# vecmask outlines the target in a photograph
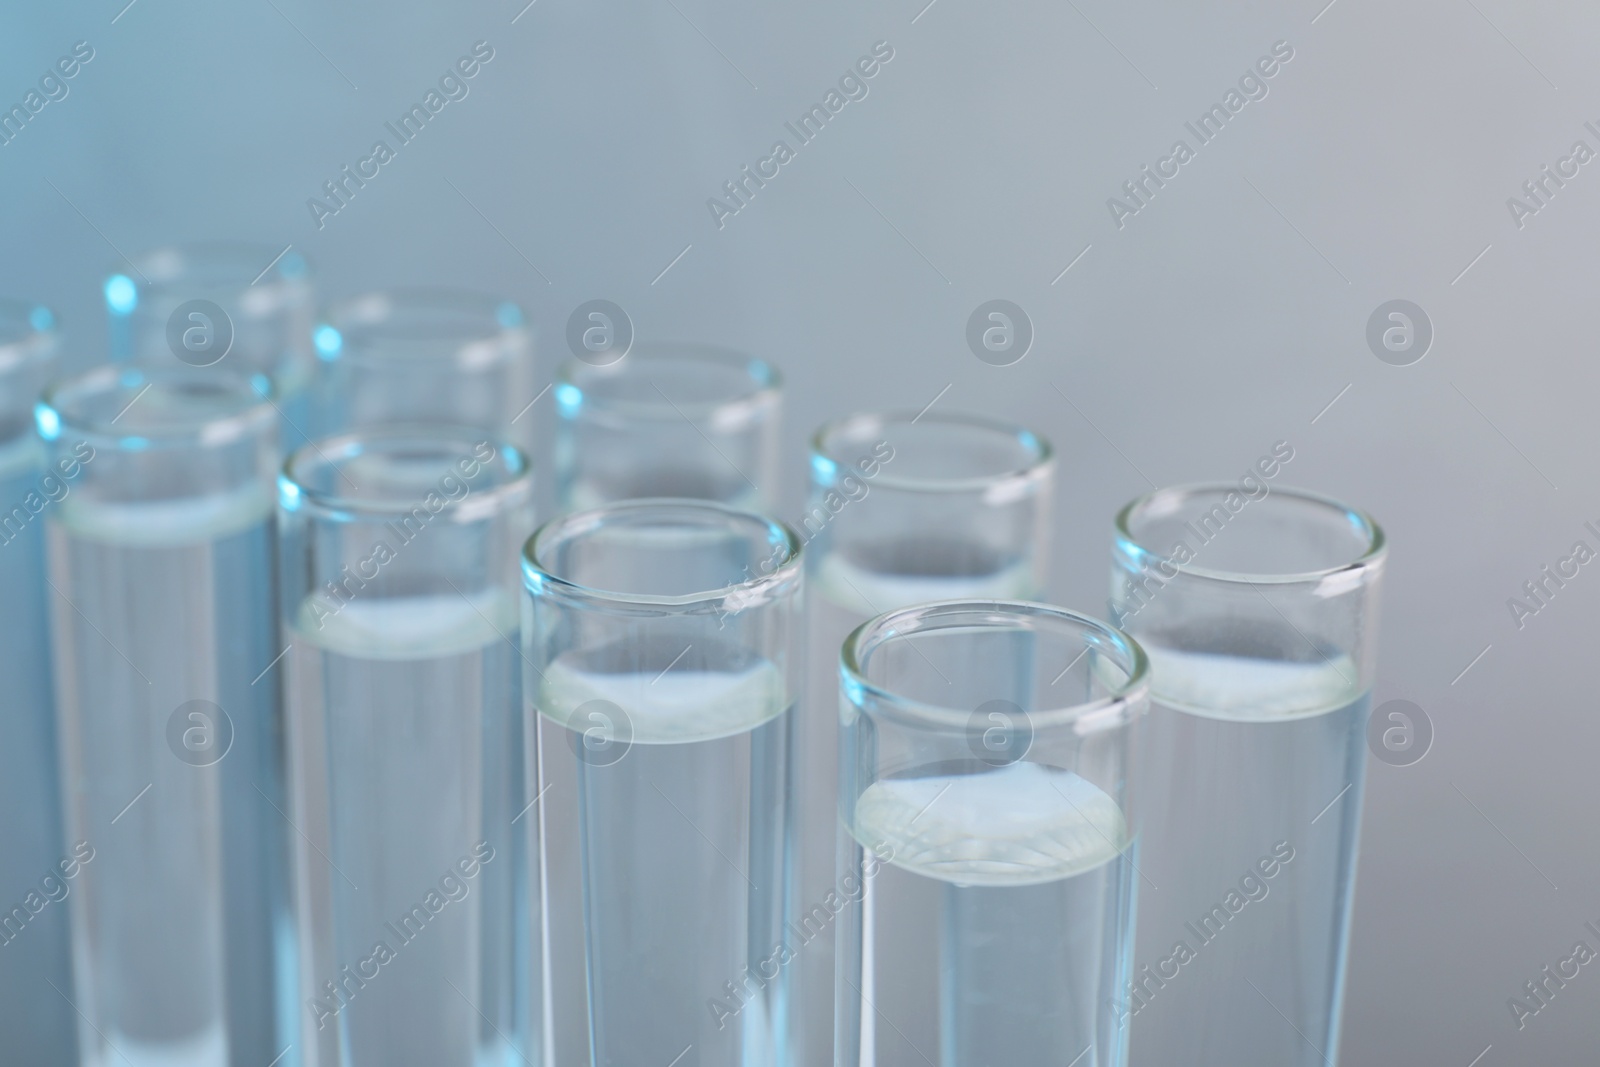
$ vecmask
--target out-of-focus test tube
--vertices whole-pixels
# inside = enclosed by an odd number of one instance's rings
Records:
[[[671,497],[712,500],[751,510],[771,509],[777,498],[777,439],[781,409],[781,377],[775,368],[761,359],[707,346],[663,343],[635,346],[625,357],[600,365],[576,358],[561,366],[554,389],[558,418],[555,457],[558,504],[561,511],[582,510],[625,499]]]
[[[525,548],[525,676],[537,804],[528,821],[542,910],[533,971],[542,978],[534,994],[545,1064],[634,1064],[680,1061],[707,1067],[770,1067],[787,1063],[786,991],[794,937],[785,925],[791,739],[798,679],[802,575],[798,541],[782,524],[707,501],[641,500],[572,515],[544,525]]]
[[[159,248],[120,264],[107,278],[102,289],[108,313],[112,361],[158,367],[222,367],[241,375],[262,374],[272,381],[273,401],[282,419],[281,445],[288,451],[319,432],[312,419],[310,397],[315,363],[310,345],[314,301],[307,262],[295,249],[250,242],[208,242]]]
[[[1335,1063],[1365,767],[1367,715],[1374,669],[1377,605],[1386,550],[1382,532],[1368,516],[1320,496],[1271,485],[1281,454],[1238,483],[1160,489],[1131,503],[1116,517],[1111,600],[1114,618],[1146,648],[1152,665],[1147,801],[1141,866],[1152,882],[1141,890],[1136,974],[1116,998],[1132,1036],[1132,1063],[1145,1067],[1269,1064],[1304,1067]]]
[[[274,1030],[275,956],[285,929],[274,880],[282,871],[281,781],[276,777],[278,736],[272,499],[279,423],[264,380],[211,369],[109,367],[49,387],[35,414],[50,463],[79,462],[70,491],[46,510],[53,645],[68,840],[92,851],[76,875],[70,897],[76,1007],[84,1064],[246,1066],[281,1053]]]
[[[47,308],[21,301],[0,300],[0,691],[4,692],[6,730],[0,760],[0,831],[0,1029],[16,1062],[52,1067],[77,1064],[73,1009],[51,985],[70,991],[66,899],[80,864],[62,837],[47,620],[48,587],[44,579],[44,513],[71,492],[84,458],[76,456],[48,464],[34,427],[34,404],[56,364],[57,338],[54,317]]]
[[[823,425],[812,438],[810,496],[796,530],[805,542],[810,587],[807,690],[800,734],[798,907],[808,909],[835,888],[835,842],[837,834],[838,659],[842,643],[855,627],[882,612],[928,601],[973,597],[1028,599],[1040,596],[1045,578],[1053,460],[1048,442],[1022,427],[974,416],[928,412],[854,415]],[[801,1063],[825,1063],[831,1051],[834,967],[832,937],[814,936],[796,963]],[[932,941],[924,944],[927,968],[938,965]]]
[[[336,303],[321,315],[312,337],[321,365],[317,390],[318,424],[328,433],[399,423],[480,427],[530,454],[535,442],[536,415],[530,408],[539,395],[535,386],[534,339],[521,307],[509,299],[488,294],[445,289],[403,288],[364,294]]]
[[[516,964],[527,943],[526,922],[518,923],[521,850],[511,840],[524,800],[518,631],[519,547],[532,529],[532,485],[526,458],[517,448],[475,430],[392,425],[325,440],[294,453],[279,480],[283,623],[287,644],[292,817],[296,826],[295,907],[301,949],[299,1039],[308,1067],[420,1064],[453,1067],[523,1063]]]
[[[1102,622],[1055,607],[1019,602],[947,601],[894,611],[861,626],[846,643],[841,658],[841,862],[839,883],[836,1063],[843,1067],[1060,1065],[1122,1067],[1126,1045],[1110,1000],[1127,975],[1137,870],[1134,792],[1147,689],[1145,656],[1134,642]],[[937,947],[937,964],[929,967],[923,946]]]

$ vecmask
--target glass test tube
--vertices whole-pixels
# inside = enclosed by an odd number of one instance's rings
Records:
[[[577,358],[564,363],[554,385],[558,417],[555,451],[558,503],[561,511],[585,510],[615,501],[647,497],[672,497],[711,500],[750,510],[770,510],[778,496],[777,443],[781,410],[781,377],[769,363],[739,353],[698,345],[666,343],[636,346],[624,357],[601,366]]]
[[[1337,1062],[1339,1014],[1364,778],[1366,723],[1374,663],[1377,604],[1385,551],[1383,535],[1369,517],[1318,495],[1274,487],[1252,475],[1240,483],[1160,489],[1129,504],[1116,518],[1111,602],[1114,616],[1148,651],[1152,667],[1149,781],[1141,866],[1152,882],[1141,898],[1135,975],[1118,996],[1120,1018],[1132,1031],[1132,1061],[1150,1067],[1180,1062],[1202,1067],[1255,1063],[1307,1067]]]
[[[712,502],[643,499],[569,516],[543,526],[525,549],[524,635],[532,765],[540,800],[532,830],[544,921],[534,969],[541,972],[544,1062],[554,1064],[667,1064],[677,1056],[700,1067],[772,1067],[783,1059],[789,933],[784,926],[792,707],[797,689],[802,578],[798,542],[788,527]]]
[[[0,300],[0,606],[0,691],[5,692],[6,742],[0,754],[0,810],[11,815],[0,822],[0,1028],[18,1062],[55,1067],[76,1066],[75,1015],[51,983],[65,991],[71,988],[65,899],[80,863],[63,842],[56,757],[54,706],[49,664],[47,606],[49,591],[44,579],[44,520],[40,514],[68,494],[83,462],[78,456],[46,468],[44,451],[34,431],[33,405],[55,366],[58,339],[53,315],[44,307],[17,300]]]
[[[36,419],[51,462],[80,461],[70,492],[46,511],[54,661],[68,842],[85,842],[92,855],[75,877],[70,903],[80,1046],[86,1064],[165,1063],[240,1067],[278,1055],[272,1008],[274,938],[284,919],[271,911],[272,881],[282,870],[281,782],[277,778],[278,685],[271,666],[277,656],[271,490],[277,451],[278,416],[264,397],[266,381],[212,370],[109,367],[49,387],[37,408]]]
[[[1147,700],[1146,657],[1126,635],[1086,616],[1038,603],[944,601],[892,612],[861,626],[846,643],[841,656],[841,875],[836,889],[838,936],[836,1063],[842,1067],[976,1067],[1070,1063],[1077,1067],[1122,1067],[1126,1044],[1110,1005],[1110,995],[1125,980],[1132,941],[1136,835],[1132,792],[1139,778],[1139,733]],[[932,943],[938,956],[930,967],[923,946]]]
[[[809,507],[796,528],[807,545],[810,589],[806,709],[800,730],[798,908],[807,912],[834,888],[837,828],[838,655],[845,638],[859,625],[879,613],[923,602],[960,598],[1038,598],[1045,576],[1053,462],[1047,441],[1021,427],[972,416],[929,412],[854,415],[823,425],[813,437]],[[797,960],[800,1063],[822,1063],[831,1055],[834,966],[832,937],[815,930]],[[931,942],[924,947],[927,967],[937,966]]]
[[[296,250],[249,242],[210,242],[159,248],[120,265],[108,277],[102,290],[108,311],[112,361],[160,367],[225,366],[239,374],[263,374],[273,382],[273,400],[283,420],[281,439],[287,450],[318,434],[310,414],[310,390],[315,363],[311,350],[312,295],[307,262]]]
[[[322,364],[317,390],[318,423],[329,433],[399,423],[481,427],[531,455],[535,418],[528,410],[536,399],[534,342],[523,312],[515,302],[494,295],[445,289],[402,289],[367,293],[332,305],[321,317],[312,337]]]
[[[289,645],[288,688],[292,814],[296,827],[295,897],[301,964],[300,1042],[309,1067],[421,1064],[454,1067],[521,1062],[514,954],[527,935],[516,926],[514,820],[522,808],[520,671],[517,646],[518,548],[532,528],[532,484],[525,456],[513,446],[468,430],[418,426],[383,428],[323,441],[295,452],[280,479],[280,533],[283,549],[283,624]]]

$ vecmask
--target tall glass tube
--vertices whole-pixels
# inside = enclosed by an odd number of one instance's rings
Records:
[[[1149,1067],[1181,1062],[1206,1067],[1252,1063],[1308,1067],[1337,1062],[1339,1019],[1365,765],[1365,731],[1374,666],[1376,616],[1385,552],[1383,533],[1369,517],[1321,496],[1269,486],[1275,469],[1264,459],[1260,479],[1158,490],[1129,504],[1116,518],[1111,602],[1114,616],[1148,651],[1152,667],[1149,792],[1141,866],[1151,882],[1141,899],[1135,975],[1117,997],[1119,1019],[1132,1033],[1132,1062]]]
[[[293,821],[297,828],[295,901],[301,952],[300,1042],[310,1067],[353,1067],[411,1063],[455,1067],[522,1062],[516,987],[518,851],[510,839],[522,799],[520,671],[517,646],[518,548],[532,528],[532,484],[525,456],[513,446],[467,430],[419,426],[385,428],[322,441],[291,456],[280,481],[284,629],[289,643],[288,699]]]
[[[277,777],[278,687],[270,667],[279,653],[274,623],[274,540],[270,508],[279,423],[264,382],[215,369],[136,369],[111,366],[48,388],[36,411],[37,424],[52,463],[79,463],[70,491],[45,511],[67,842],[85,842],[88,851],[69,897],[80,1042],[85,1064],[154,1063],[237,1067],[279,1054],[272,1013],[274,935],[284,924],[269,908],[283,830]]]
[[[296,250],[249,242],[209,242],[159,248],[117,266],[104,283],[113,361],[158,367],[223,366],[237,373],[266,375],[273,383],[273,400],[283,420],[281,439],[288,450],[319,433],[312,420],[310,394],[315,364],[310,343],[314,306],[307,262]]]
[[[879,613],[923,602],[961,598],[1030,599],[1040,597],[1045,579],[1053,463],[1049,443],[1024,428],[973,416],[932,413],[856,414],[822,426],[812,440],[810,498],[797,529],[807,546],[810,588],[807,697],[800,734],[798,907],[806,912],[834,888],[837,823],[838,655],[845,638],[859,625]],[[824,1062],[831,1053],[834,967],[832,935],[817,929],[797,959],[800,1060],[807,1065]],[[937,966],[932,943],[923,946],[927,967]]]
[[[529,409],[539,394],[535,386],[534,340],[520,306],[502,297],[465,291],[421,288],[371,292],[335,304],[322,315],[312,337],[322,364],[317,390],[318,423],[328,433],[399,423],[483,427],[497,440],[508,440],[528,455],[535,444],[535,419]]]
[[[889,613],[861,626],[846,643],[841,656],[840,878],[827,906],[838,926],[836,1063],[842,1067],[996,1067],[1026,1064],[1122,1067],[1126,1045],[1109,997],[1126,979],[1132,939],[1136,846],[1134,788],[1142,778],[1138,737],[1147,701],[1146,657],[1126,635],[1086,616],[1042,604],[972,600],[939,602]],[[938,958],[930,967],[924,947],[932,944]]]
[[[0,753],[0,811],[12,814],[0,822],[0,1027],[19,1062],[57,1067],[77,1064],[73,1010],[50,985],[71,989],[65,900],[79,864],[63,841],[56,759],[54,708],[47,635],[48,588],[44,579],[44,520],[39,515],[71,492],[82,463],[76,456],[64,466],[45,466],[45,454],[34,431],[33,410],[39,393],[55,367],[58,342],[53,315],[44,307],[14,300],[0,300],[0,606],[0,691],[5,692],[6,742]]]
[[[534,970],[540,971],[545,1064],[669,1064],[676,1058],[705,1067],[770,1067],[783,1063],[790,934],[784,927],[792,714],[798,683],[802,577],[799,544],[788,527],[708,501],[642,500],[573,515],[542,526],[525,550],[524,640],[533,768],[539,800],[532,828],[543,919]]]
[[[576,359],[564,363],[556,378],[555,394],[558,416],[555,450],[558,502],[561,511],[585,510],[615,501],[647,497],[673,497],[711,500],[750,510],[769,510],[778,498],[777,448],[782,388],[779,372],[765,361],[729,351],[698,345],[664,343],[637,346],[625,357],[601,365]]]
[[[223,375],[256,376],[272,384],[260,399],[270,404],[280,420],[275,442],[283,453],[318,435],[311,403],[315,361],[311,353],[311,327],[314,304],[308,263],[295,249],[245,241],[214,241],[158,248],[117,266],[104,283],[113,362],[167,372],[204,368]],[[282,983],[293,970],[292,937],[287,927],[287,853],[280,841],[263,870],[242,871],[231,880],[230,928],[258,930],[257,940],[271,936],[274,961],[268,968],[253,962],[257,947],[233,967],[228,990],[230,1029],[252,1058],[258,1043],[273,1045],[271,1055],[286,1047],[282,1067],[296,1067],[299,1052],[289,1039],[295,994]],[[246,799],[228,806],[227,840],[247,841],[284,832],[282,817],[245,784]],[[251,724],[263,732],[249,746],[260,745],[271,765],[260,769],[264,781],[283,782],[281,723],[275,715]]]

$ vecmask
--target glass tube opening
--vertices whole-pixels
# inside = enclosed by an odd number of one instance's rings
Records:
[[[556,399],[564,414],[572,418],[581,410],[595,420],[628,422],[636,420],[689,420],[706,422],[718,432],[733,433],[767,416],[780,400],[781,375],[770,363],[738,352],[695,344],[665,342],[635,347],[626,357],[602,367],[574,359],[564,363],[557,376]]]
[[[105,366],[48,387],[34,412],[40,436],[51,442],[65,434],[133,451],[220,445],[259,433],[276,419],[270,382],[263,376],[194,369],[129,369]]]
[[[970,731],[975,710],[998,697],[1012,703],[1034,730],[1067,727],[1079,732],[1124,725],[1141,709],[1148,689],[1148,663],[1143,649],[1127,635],[1099,620],[1063,608],[1018,601],[949,601],[906,608],[877,617],[854,630],[841,649],[841,674],[847,697],[858,706],[870,702],[874,714],[935,733]]]
[[[830,482],[868,456],[877,442],[886,440],[894,451],[893,462],[874,478],[875,486],[932,493],[980,490],[996,503],[1026,492],[1033,483],[1048,477],[1053,452],[1047,440],[1023,427],[966,413],[859,413],[824,424],[812,438],[814,474],[819,481]]]
[[[353,515],[372,522],[386,515],[403,519],[420,505],[433,515],[447,514],[450,521],[471,522],[515,503],[523,503],[531,492],[528,458],[514,446],[488,440],[468,429],[437,426],[392,426],[366,433],[352,433],[297,450],[285,463],[279,482],[281,505],[288,511],[307,511],[335,520]]]
[[[253,242],[221,241],[158,248],[118,265],[104,282],[103,294],[109,317],[112,362],[154,366],[224,367],[269,375],[286,424],[297,429],[305,424],[301,397],[312,376],[310,268],[297,251]]]
[[[401,288],[368,293],[337,303],[326,312],[314,335],[317,352],[325,360],[356,361],[381,366],[419,360],[447,362],[462,371],[475,371],[526,352],[530,341],[525,316],[516,302],[488,294],[438,288]]]
[[[746,605],[759,603],[776,590],[790,588],[800,569],[800,539],[781,522],[710,501],[646,499],[623,502],[557,519],[541,527],[526,544],[524,570],[532,590],[578,598],[677,608],[707,607],[735,599]]]
[[[279,420],[266,376],[236,374],[218,369],[132,367],[106,366],[49,386],[35,408],[35,422],[48,451],[64,460],[70,455],[81,463],[80,471],[54,508],[55,517],[71,529],[148,544],[190,543],[254,525],[270,512]]]
[[[308,270],[306,260],[292,249],[287,252],[268,244],[239,241],[220,241],[158,248],[120,265],[106,282],[104,296],[112,316],[129,316],[142,304],[209,298],[231,300],[247,317],[258,318],[274,314],[284,307],[305,301]]]
[[[300,278],[306,273],[305,260],[292,250],[277,259],[278,248],[264,243],[237,241],[215,241],[156,249],[134,259],[130,265],[137,268],[151,289],[160,290],[180,286],[215,291],[248,286],[260,280]]]
[[[1341,572],[1366,570],[1381,561],[1386,551],[1383,531],[1369,516],[1329,498],[1294,488],[1268,488],[1264,480],[1247,479],[1250,484],[1217,483],[1163,488],[1132,501],[1115,517],[1118,549],[1128,556],[1135,571],[1150,566],[1170,575],[1182,574],[1221,581],[1285,584],[1322,581]]]
[[[907,605],[949,599],[1034,600],[1043,594],[1053,458],[1049,442],[1023,427],[963,413],[857,414],[825,425],[813,436],[811,492],[800,526],[813,550],[817,585],[824,597],[865,617]]]

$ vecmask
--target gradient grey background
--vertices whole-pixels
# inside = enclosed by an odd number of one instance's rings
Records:
[[[598,296],[626,307],[641,339],[688,337],[754,350],[788,375],[786,499],[797,512],[810,427],[849,408],[947,406],[1011,416],[1047,434],[1060,453],[1054,592],[1061,602],[1104,612],[1111,514],[1151,484],[1237,476],[1281,439],[1296,450],[1280,481],[1316,488],[1370,509],[1392,538],[1375,703],[1409,698],[1431,715],[1437,737],[1422,763],[1370,768],[1345,1015],[1344,1064],[1592,1064],[1600,1037],[1600,964],[1589,966],[1519,1033],[1505,1001],[1600,922],[1593,650],[1600,563],[1590,564],[1519,631],[1505,602],[1600,521],[1593,327],[1594,242],[1600,231],[1600,160],[1587,165],[1519,230],[1505,201],[1600,124],[1599,12],[1587,5],[1506,0],[1307,0],[1291,4],[1080,1],[1000,5],[961,0],[739,4],[726,0],[513,0],[423,5],[342,0],[100,0],[7,8],[0,37],[0,100],[9,108],[79,39],[97,55],[0,155],[0,291],[56,306],[75,362],[104,358],[100,279],[115,257],[164,242],[234,236],[293,246],[313,261],[328,297],[393,283],[441,282],[501,290],[525,302],[542,330],[547,381],[571,309]],[[496,53],[469,87],[319,232],[305,204],[480,39]],[[758,156],[880,39],[895,59],[720,232],[705,201]],[[1137,216],[1115,226],[1105,202],[1170,144],[1280,39],[1295,57]],[[980,363],[963,339],[969,313],[993,297],[1021,304],[1037,332],[1027,358],[1008,368]],[[1421,304],[1436,330],[1427,358],[1406,368],[1380,363],[1364,339],[1369,314],[1394,297]]]

